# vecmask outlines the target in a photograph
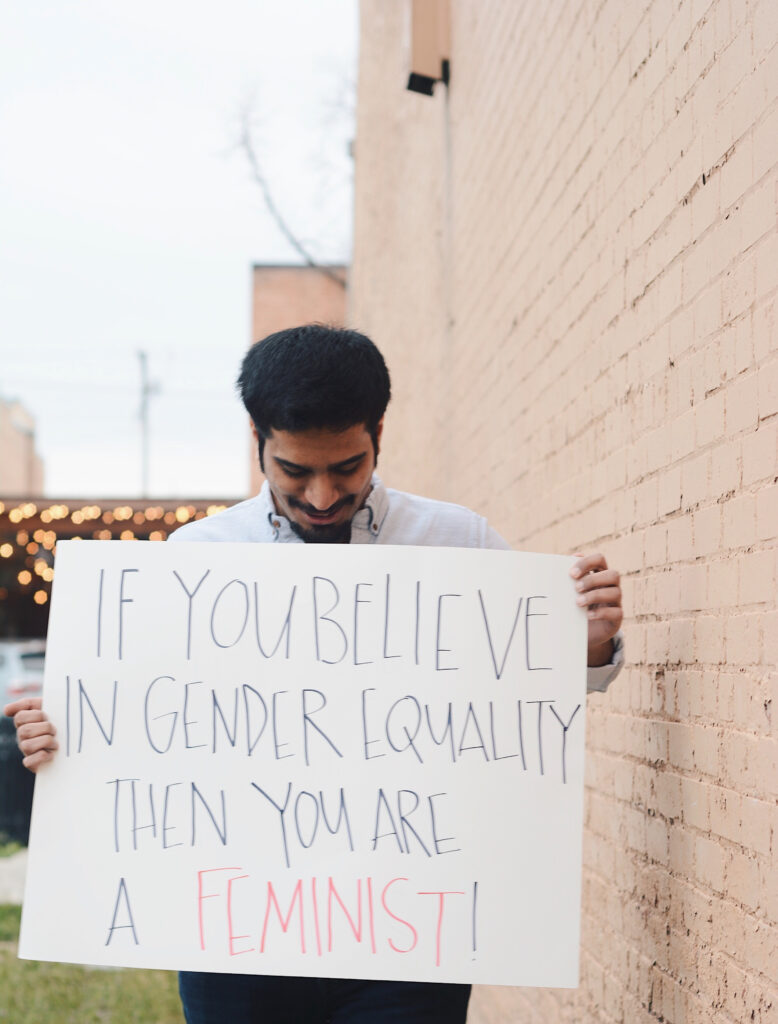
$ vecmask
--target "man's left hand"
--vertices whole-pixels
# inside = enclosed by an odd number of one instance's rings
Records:
[[[588,621],[588,665],[592,667],[608,664],[613,658],[613,646],[612,639],[621,626],[623,616],[619,572],[608,568],[605,557],[599,553],[579,557],[569,572],[575,581],[577,603],[586,610]]]

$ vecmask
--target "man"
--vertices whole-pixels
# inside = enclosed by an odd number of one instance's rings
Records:
[[[234,541],[268,543],[363,543],[428,545],[504,549],[509,546],[480,516],[465,508],[386,489],[375,473],[385,412],[390,396],[390,379],[382,356],[371,340],[357,332],[310,325],[275,333],[252,347],[245,357],[238,382],[258,446],[259,461],[267,479],[258,495],[210,518],[181,527],[170,540]],[[329,1020],[338,1024],[374,1024],[401,1020],[406,1024],[456,1024],[465,1020],[470,990],[466,985],[212,974],[187,972],[180,974],[180,990],[187,1024],[315,1024]],[[581,556],[572,569],[579,604],[588,610],[588,689],[604,690],[619,671],[622,659],[619,629],[622,617],[618,572],[609,569],[603,555]],[[37,699],[11,703],[4,712],[14,716],[25,765],[33,771],[52,758],[58,743]]]

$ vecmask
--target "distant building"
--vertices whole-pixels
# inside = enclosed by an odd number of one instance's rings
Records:
[[[35,448],[35,422],[32,416],[19,401],[0,398],[0,495],[35,497],[41,495],[43,490],[43,463]]]
[[[329,266],[318,268],[296,265],[254,265],[253,270],[252,307],[252,343],[276,331],[310,322],[320,322],[338,326],[343,325],[346,314],[346,292],[345,285],[347,268],[343,266]],[[257,453],[252,442],[250,470],[250,494],[256,494],[264,478],[259,469]]]

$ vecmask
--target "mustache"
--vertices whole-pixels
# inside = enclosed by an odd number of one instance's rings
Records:
[[[318,509],[291,496],[287,496],[287,501],[290,507],[298,509],[313,516],[329,516],[334,514],[342,509],[354,504],[355,499],[355,495],[347,495],[336,502],[326,510]]]

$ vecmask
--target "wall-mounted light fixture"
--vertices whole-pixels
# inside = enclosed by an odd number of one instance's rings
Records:
[[[410,72],[406,89],[426,95],[433,95],[435,81],[441,81],[447,86],[450,79],[450,17],[449,0],[410,0],[411,10],[410,33]]]

